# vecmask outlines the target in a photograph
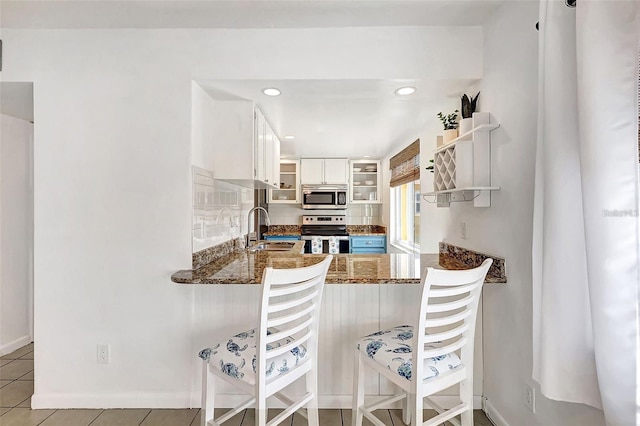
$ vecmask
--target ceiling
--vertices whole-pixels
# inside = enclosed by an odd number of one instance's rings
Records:
[[[481,25],[484,21],[504,0],[423,0],[415,1],[398,0],[376,1],[354,0],[295,0],[283,1],[261,0],[89,0],[1,0],[2,12],[0,22],[1,28],[317,28],[340,27]]]
[[[478,80],[453,79],[444,81],[432,80],[426,71],[424,78],[411,80],[391,78],[380,80],[198,80],[199,84],[215,99],[243,99],[255,101],[281,140],[282,154],[286,156],[311,157],[356,157],[366,155],[381,157],[389,153],[399,144],[408,143],[426,123],[437,123],[435,115],[441,110],[444,97],[450,102],[461,94],[474,92],[480,84]],[[418,1],[312,0],[275,1],[267,0],[72,0],[0,0],[0,27],[33,29],[208,28],[212,29],[373,27],[440,26],[481,26],[505,0],[422,0]],[[33,93],[17,98],[4,90],[3,110],[8,105],[15,110],[30,111],[33,121]],[[404,85],[414,86],[419,90],[411,97],[398,97],[393,91]],[[281,88],[282,96],[271,98],[263,95],[260,89],[272,86]],[[295,141],[285,141],[284,135],[295,135]],[[23,102],[30,99],[30,107]]]
[[[389,153],[399,142],[412,142],[406,139],[415,136],[417,128],[423,128],[427,122],[435,123],[444,99],[475,90],[479,84],[478,80],[456,80],[438,81],[427,79],[423,80],[206,80],[196,82],[215,100],[250,100],[255,102],[262,111],[281,141],[281,155],[296,157],[360,157],[366,155],[382,157]],[[402,97],[394,94],[395,89],[409,85],[418,89],[413,95]],[[267,87],[278,87],[282,93],[279,97],[268,97],[260,91]],[[289,141],[285,139],[286,134],[295,136],[295,140]]]

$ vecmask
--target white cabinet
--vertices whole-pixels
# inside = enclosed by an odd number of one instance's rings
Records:
[[[344,184],[348,182],[348,159],[301,159],[301,184]]]
[[[490,149],[491,139],[490,132],[499,127],[499,124],[491,122],[490,113],[473,113],[473,129],[445,145],[440,147],[434,152],[434,191],[426,194],[425,197],[434,196],[439,207],[448,207],[450,202],[463,201],[473,201],[475,207],[489,207],[491,202],[491,191],[500,189],[491,185],[491,158]],[[425,200],[433,202],[426,197]]]
[[[301,203],[300,194],[300,162],[297,160],[280,160],[279,189],[274,189],[270,190],[269,203],[293,204],[297,204]]]
[[[264,166],[266,159],[265,145],[266,128],[267,124],[264,115],[257,108],[254,113],[254,157],[255,161],[254,166],[254,178],[259,181],[265,182],[266,178],[266,171]],[[234,163],[236,159],[230,159],[231,163]],[[233,151],[232,147],[231,151]]]
[[[381,203],[381,176],[380,161],[376,160],[365,159],[361,160],[352,160],[349,162],[350,178],[350,185],[351,203]]]
[[[301,162],[301,179],[300,177],[301,184],[318,184],[323,183],[324,175],[324,160],[320,159],[302,159]]]
[[[269,185],[277,188],[279,186],[280,142],[275,133],[265,119],[265,127],[263,141],[264,139],[264,164],[263,168],[264,172],[264,182]]]
[[[246,187],[259,188],[277,188],[279,184],[279,168],[280,142],[260,110],[251,101],[215,101],[215,112],[211,118],[216,135],[216,154],[213,160],[213,168],[216,172],[216,179],[227,181]]]
[[[348,160],[344,159],[324,159],[324,184],[344,184],[348,182]]]

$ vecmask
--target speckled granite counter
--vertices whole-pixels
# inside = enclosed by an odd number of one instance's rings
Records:
[[[326,284],[420,284],[420,271],[427,267],[433,267],[439,269],[469,269],[466,265],[462,264],[454,259],[439,259],[439,254],[422,254],[419,261],[416,256],[407,254],[335,254],[327,276]],[[171,278],[174,282],[184,284],[260,284],[264,267],[291,268],[309,266],[321,261],[325,255],[297,254],[286,252],[254,252],[242,251],[226,255],[196,270],[185,270],[176,272]],[[498,283],[506,281],[496,277],[487,276],[486,283]]]
[[[347,225],[347,231],[350,236],[363,236],[372,235],[370,236],[379,235],[386,235],[386,227],[378,225]]]
[[[268,231],[263,234],[265,236],[297,236],[299,237],[301,233],[301,229],[300,225],[271,225]]]
[[[196,270],[183,270],[172,275],[171,280],[177,283],[192,284],[257,284],[261,283],[264,267],[285,268],[293,268],[313,265],[321,261],[327,255],[301,254],[296,254],[289,252],[249,252],[245,250],[226,255]],[[326,284],[420,284],[420,261],[416,256],[404,254],[336,254],[327,274]],[[432,255],[432,261],[437,265],[437,255]]]
[[[438,254],[423,254],[419,256],[407,254],[335,254],[327,276],[326,284],[420,284],[421,271],[428,267],[453,270],[469,269],[479,265],[488,255],[440,242],[440,250]],[[321,261],[327,255],[300,254],[304,243],[299,241],[288,251],[256,251],[240,250],[226,247],[230,252],[213,249],[211,257],[193,256],[196,260],[208,259],[202,267],[195,266],[201,263],[194,263],[194,269],[178,271],[171,276],[172,281],[182,284],[261,284],[264,267],[283,268],[281,269],[309,266]],[[494,262],[487,275],[485,283],[506,283],[505,260],[493,255]]]

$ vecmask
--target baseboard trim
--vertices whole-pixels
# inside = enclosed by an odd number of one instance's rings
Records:
[[[33,341],[32,337],[27,335],[1,346],[0,347],[0,357],[11,353],[18,349],[31,343]]]
[[[103,394],[58,394],[36,393],[31,397],[31,409],[99,409],[122,408],[200,408],[200,396],[187,393],[144,393],[107,395]],[[351,395],[319,395],[319,409],[350,409],[352,405]],[[220,394],[215,397],[216,406],[223,408],[232,408],[247,400],[247,396],[242,394]],[[445,408],[452,408],[460,402],[456,396],[432,396],[434,401]],[[284,408],[284,404],[272,397],[269,401],[269,408]],[[482,397],[475,395],[473,400],[475,409],[481,409]],[[375,397],[370,395],[368,401],[375,402],[376,398],[383,398],[384,396]],[[509,426],[505,423],[501,424],[496,423],[497,426]],[[400,408],[400,404],[396,403],[393,407]]]
[[[485,397],[484,401],[484,405],[483,409],[485,412],[489,420],[496,426],[510,426],[503,417],[491,403],[489,399]],[[475,398],[474,400],[474,407],[475,405]]]
[[[318,402],[320,409],[350,409],[352,406],[352,399],[351,395],[320,395]],[[230,408],[237,406],[247,400],[247,396],[240,394],[220,394],[215,396],[215,407]],[[451,408],[459,404],[459,399],[455,396],[438,395],[431,397],[435,402],[445,408]],[[284,408],[285,406],[278,399],[272,398],[269,401],[269,407],[276,408]],[[474,409],[482,409],[482,396],[474,396],[473,401]],[[382,399],[387,396],[381,396],[377,397],[371,396],[367,396],[367,402],[375,403],[376,398]],[[192,401],[192,407],[200,407],[200,402],[198,398],[198,401]],[[400,403],[396,403],[393,407],[397,408],[401,408]]]
[[[101,394],[60,394],[34,393],[31,400],[31,409],[70,409],[74,408],[95,409],[126,408],[185,408],[190,407],[190,395],[187,391],[183,393],[121,393],[109,395]]]

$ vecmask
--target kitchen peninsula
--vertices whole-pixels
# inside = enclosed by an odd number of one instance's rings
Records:
[[[470,260],[468,253],[464,256],[460,255],[461,249],[451,250],[449,245],[441,244],[440,254],[423,254],[419,256],[411,254],[335,254],[326,279],[326,284],[420,284],[420,271],[428,267],[456,270],[471,268],[483,260],[482,254]],[[216,258],[194,270],[184,270],[174,273],[171,278],[174,282],[182,284],[261,284],[263,269],[269,267],[286,269],[309,266],[321,261],[327,255],[319,254],[301,254],[304,242],[295,242],[288,251],[264,251],[236,250]],[[495,263],[486,279],[486,283],[495,283],[506,282],[503,259],[495,259]]]
[[[439,254],[335,254],[327,276],[320,316],[319,357],[319,403],[321,408],[347,408],[351,405],[353,353],[353,342],[359,337],[391,326],[413,322],[420,295],[421,272],[427,267],[454,269],[466,269],[481,263],[484,255],[441,242]],[[325,254],[301,254],[303,241],[289,242],[289,250],[277,251],[240,249],[233,241],[210,252],[193,254],[194,269],[178,271],[170,278],[181,287],[193,291],[193,325],[192,352],[194,356],[193,375],[199,377],[200,365],[195,357],[198,351],[234,331],[241,332],[253,328],[257,322],[262,274],[265,267],[292,268],[311,265],[324,259]],[[384,395],[392,392],[392,385],[383,378],[371,376],[366,382],[366,393],[372,395]],[[218,405],[232,407],[245,396],[236,394],[234,388],[220,382],[220,393],[216,396]],[[504,259],[495,258],[496,262],[486,282],[506,282]],[[479,399],[481,394],[482,355],[478,345],[476,349],[477,374],[474,393]],[[194,383],[194,399],[199,395],[199,385]],[[304,391],[294,386],[293,393]]]

